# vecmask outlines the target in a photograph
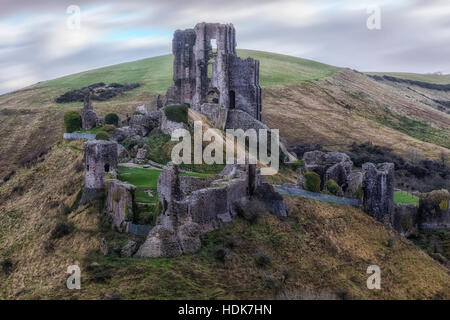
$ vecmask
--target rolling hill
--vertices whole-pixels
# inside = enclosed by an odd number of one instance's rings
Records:
[[[331,149],[341,149],[353,142],[364,142],[371,139],[373,143],[391,147],[404,154],[411,146],[432,158],[437,158],[441,152],[449,152],[450,130],[450,115],[441,112],[431,105],[433,98],[404,93],[403,89],[376,81],[360,73],[290,56],[250,50],[238,50],[239,56],[250,56],[261,61],[261,84],[263,88],[263,119],[269,126],[280,129],[282,135],[289,143],[304,142],[321,143]],[[114,111],[123,117],[134,112],[136,106],[144,104],[154,105],[155,94],[163,94],[171,83],[172,55],[165,55],[84,72],[36,84],[30,87],[0,96],[0,166],[5,169],[0,173],[0,180],[13,170],[33,162],[43,156],[53,144],[61,139],[62,129],[62,116],[65,111],[81,109],[81,103],[56,104],[55,99],[64,92],[99,82],[112,83],[138,82],[142,86],[108,101],[93,103],[100,116]],[[450,101],[450,92],[438,92],[436,100]],[[433,75],[434,81],[445,82],[446,76]]]
[[[166,55],[84,72],[41,83],[0,96],[0,179],[10,176],[0,187],[0,262],[9,259],[13,264],[0,272],[0,298],[151,298],[156,299],[179,298],[282,298],[323,297],[375,299],[390,298],[449,299],[450,281],[449,271],[405,239],[388,230],[358,209],[315,202],[311,200],[288,199],[290,218],[285,223],[267,215],[254,225],[240,218],[225,228],[209,234],[203,241],[203,248],[200,253],[173,259],[128,259],[99,255],[96,251],[104,238],[123,241],[120,235],[113,234],[97,208],[74,205],[83,185],[82,142],[67,142],[62,139],[64,111],[81,109],[82,103],[56,104],[55,99],[62,93],[98,82],[112,83],[137,82],[142,85],[111,100],[92,103],[101,116],[113,111],[123,117],[134,112],[137,106],[144,104],[154,107],[155,94],[163,94],[171,82],[172,55]],[[331,149],[344,149],[353,142],[371,141],[375,144],[389,146],[402,154],[413,148],[432,158],[437,158],[441,152],[450,152],[450,115],[437,109],[437,101],[450,101],[450,92],[421,91],[416,88],[375,80],[357,71],[339,68],[303,59],[259,51],[239,50],[239,55],[259,59],[261,63],[261,84],[263,88],[263,121],[273,128],[278,128],[289,144],[300,142],[320,143]],[[65,289],[66,267],[78,262],[85,271],[81,291],[73,293]],[[384,271],[383,286],[386,290],[370,291],[365,288],[366,269],[369,264],[379,264]],[[214,253],[219,246],[229,250],[229,257],[221,262]],[[263,267],[254,262],[258,254],[269,256],[271,262]],[[436,83],[446,84],[445,76],[433,76]]]

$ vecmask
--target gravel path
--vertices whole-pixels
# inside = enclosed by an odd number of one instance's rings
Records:
[[[288,195],[293,196],[307,198],[323,202],[340,204],[347,205],[358,206],[358,200],[349,198],[339,197],[334,196],[330,195],[315,193],[304,190],[293,186],[279,185],[274,185],[274,188],[279,192],[284,195]]]

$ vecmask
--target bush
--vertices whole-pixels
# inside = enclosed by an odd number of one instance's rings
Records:
[[[77,112],[74,111],[70,111],[65,113],[64,118],[64,122],[66,130],[67,133],[71,133],[80,130],[82,126],[82,122],[81,115]]]
[[[338,195],[340,189],[339,186],[333,179],[329,179],[326,183],[325,188],[326,186],[327,191],[334,195]]]
[[[109,140],[109,134],[107,132],[103,131],[99,131],[96,136],[95,139],[98,140]]]
[[[112,113],[105,115],[105,123],[111,125],[118,126],[119,122],[119,118],[117,114],[113,113]]]
[[[303,167],[304,163],[302,160],[298,160],[292,163],[291,164],[292,169],[295,171],[296,171],[300,168]]]
[[[172,106],[168,106],[164,108],[165,116],[166,114],[167,119],[174,122],[183,123],[188,123],[188,109],[187,105],[174,105]]]
[[[268,254],[264,253],[260,253],[256,256],[255,261],[257,266],[261,267],[265,267],[271,265],[272,261],[272,259]]]
[[[110,124],[108,124],[104,125],[101,129],[101,131],[103,131],[109,133],[115,130],[116,128],[115,126]]]
[[[304,180],[305,178],[304,186],[305,190],[312,192],[319,193],[320,191],[321,181],[320,176],[316,173],[311,171],[304,174]]]
[[[74,225],[65,221],[61,221],[57,223],[55,227],[52,231],[50,237],[50,239],[58,239],[63,237],[71,233],[74,229]]]
[[[8,275],[12,272],[13,268],[13,263],[10,259],[6,259],[2,261],[1,264],[3,274],[7,276]]]

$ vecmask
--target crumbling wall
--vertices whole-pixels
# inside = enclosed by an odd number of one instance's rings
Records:
[[[114,142],[102,140],[91,140],[86,142],[84,146],[85,168],[85,186],[82,198],[80,203],[85,203],[90,200],[104,195],[106,176],[108,174],[115,175],[117,171],[118,158],[117,151],[117,144]]]
[[[394,209],[394,203],[393,199],[394,195],[394,163],[384,163],[376,165],[372,163],[365,163],[362,167],[364,175],[363,188],[364,195],[363,202],[364,211],[373,217],[378,221],[390,226],[392,225]]]
[[[447,190],[443,189],[444,190],[435,190],[429,193],[421,194],[419,202],[419,214],[418,221],[420,229],[425,230],[450,229],[450,210],[449,206],[450,200],[450,194]]]
[[[82,111],[81,110],[82,128],[85,130],[89,130],[96,127],[98,118],[96,113],[93,109],[91,102],[91,93],[89,92],[90,93],[86,93],[84,100],[84,105]]]
[[[136,187],[130,184],[125,183],[115,179],[111,179],[106,181],[107,189],[107,195],[105,207],[106,214],[108,215],[111,220],[113,226],[120,232],[127,232],[135,211],[134,204],[135,193]]]
[[[216,179],[206,179],[187,177],[180,177],[177,166],[170,164],[164,168],[158,181],[158,192],[159,200],[163,206],[163,213],[158,217],[156,227],[151,230],[146,240],[137,252],[137,256],[146,257],[176,256],[185,253],[190,253],[198,251],[201,245],[200,238],[201,234],[214,230],[230,222],[236,214],[235,208],[236,204],[257,194],[258,186],[262,183],[258,176],[255,165],[228,165]],[[272,193],[268,194],[261,192],[260,198],[266,197],[269,204],[268,208],[279,216],[286,216],[286,211],[282,197],[271,188]],[[261,191],[268,190],[265,185]]]
[[[348,182],[348,177],[352,171],[353,163],[347,154],[340,152],[333,152],[311,151],[303,154],[304,171],[314,171],[321,177],[321,189],[323,189],[325,184],[329,179],[333,179],[341,188],[346,189]]]
[[[259,84],[259,61],[249,58],[244,60],[239,58],[236,53],[236,33],[233,24],[205,23],[198,23],[194,29],[178,30],[174,33],[172,48],[174,56],[174,84],[168,90],[166,94],[166,105],[180,104],[187,103],[196,110],[202,112],[202,105],[207,104],[203,109],[205,115],[210,115],[214,111],[209,111],[212,103],[228,109],[238,109],[247,113],[256,119],[261,120],[261,88]],[[216,43],[216,49],[212,46]]]
[[[418,214],[418,207],[414,205],[408,204],[394,204],[394,212],[393,217],[392,226],[397,232],[406,237],[407,237],[416,232],[417,232]]]

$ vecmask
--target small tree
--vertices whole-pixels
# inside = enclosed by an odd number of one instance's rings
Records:
[[[334,195],[338,195],[339,191],[339,186],[333,179],[329,179],[326,183],[325,188],[326,186],[327,191]]]
[[[64,121],[66,132],[69,133],[80,130],[82,126],[82,121],[81,116],[78,112],[74,111],[70,111],[65,113],[64,117]]]
[[[119,120],[119,119],[118,115],[114,113],[110,113],[105,116],[105,123],[108,124],[118,126]]]
[[[321,183],[321,179],[319,175],[315,172],[311,172],[306,172],[304,175],[305,180],[304,185],[305,190],[317,193],[321,192],[320,191]]]

